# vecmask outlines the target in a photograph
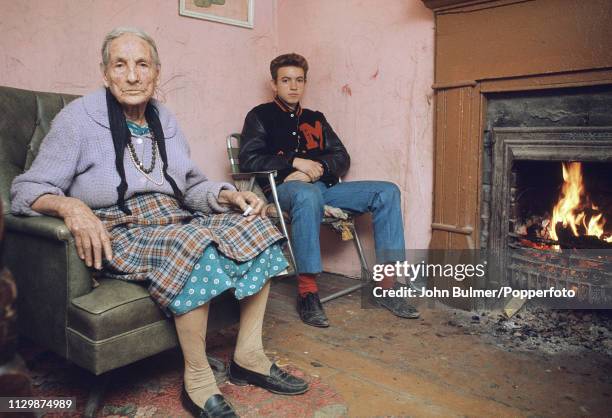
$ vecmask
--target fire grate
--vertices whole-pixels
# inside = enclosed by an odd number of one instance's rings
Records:
[[[612,301],[612,255],[605,251],[597,251],[566,249],[562,250],[532,248],[532,242],[516,234],[509,234],[509,259],[507,263],[507,276],[511,286],[522,289],[549,289],[549,288],[574,290],[576,294],[575,301],[594,305],[610,305]]]

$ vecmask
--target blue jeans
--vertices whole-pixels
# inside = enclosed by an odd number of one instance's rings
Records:
[[[318,273],[322,271],[320,244],[320,225],[324,212],[323,206],[327,205],[336,207],[356,213],[372,212],[377,263],[400,261],[404,260],[405,245],[399,188],[393,183],[381,181],[364,181],[342,182],[328,188],[323,182],[308,183],[297,181],[290,181],[277,186],[279,200],[282,209],[291,215],[291,239],[299,273]]]

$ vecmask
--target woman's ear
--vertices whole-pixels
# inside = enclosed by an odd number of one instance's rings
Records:
[[[100,70],[102,74],[103,79],[103,83],[106,88],[108,88],[109,87],[109,83],[108,78],[106,72],[106,68],[103,63],[100,63]]]

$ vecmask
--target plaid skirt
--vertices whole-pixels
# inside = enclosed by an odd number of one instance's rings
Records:
[[[227,257],[240,262],[251,260],[271,245],[284,238],[268,219],[257,218],[247,223],[239,213],[206,214],[185,210],[174,197],[159,193],[153,193],[133,196],[126,201],[126,205],[131,211],[133,215],[127,215],[116,205],[106,208],[93,210],[109,231],[112,241],[113,259],[104,263],[105,276],[130,281],[148,282],[148,290],[154,301],[167,313],[170,302],[180,293],[189,277],[191,272],[207,246],[214,242],[218,251]]]

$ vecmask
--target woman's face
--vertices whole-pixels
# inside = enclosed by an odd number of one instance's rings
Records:
[[[125,110],[144,109],[152,96],[159,82],[159,66],[154,63],[149,44],[141,38],[132,34],[124,34],[111,42],[109,49],[109,61],[103,71],[104,85],[108,88]]]

